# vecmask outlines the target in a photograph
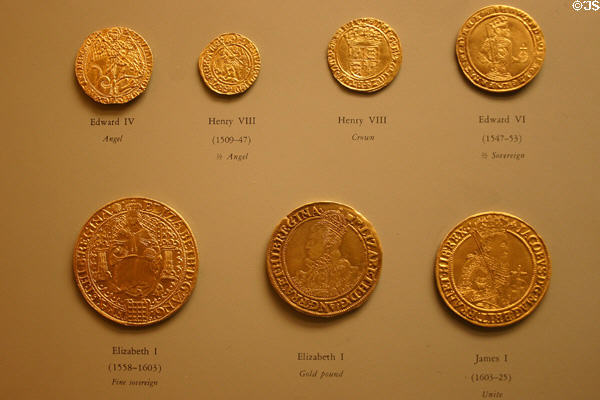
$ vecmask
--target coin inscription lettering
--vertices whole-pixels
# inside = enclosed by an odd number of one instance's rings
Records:
[[[140,35],[131,29],[123,27],[111,27],[94,32],[86,38],[77,55],[75,65],[75,73],[79,84],[87,95],[97,102],[105,104],[120,104],[128,102],[136,97],[146,89],[151,75],[153,64],[152,54],[148,45]]]
[[[475,85],[486,90],[496,92],[504,92],[519,89],[531,81],[540,70],[545,56],[545,42],[541,29],[533,19],[523,11],[512,7],[504,6],[488,6],[474,13],[465,23],[459,32],[456,45],[457,59],[464,74]]]
[[[328,64],[335,79],[344,86],[355,91],[366,92],[374,92],[388,85],[394,78],[399,70],[402,58],[400,41],[393,29],[384,22],[373,18],[359,18],[351,21],[339,28],[331,40],[327,52]]]
[[[126,325],[147,325],[163,320],[179,309],[190,295],[195,284],[198,266],[198,259],[195,241],[189,227],[177,213],[165,205],[153,200],[142,198],[128,198],[109,203],[95,213],[83,227],[76,244],[73,259],[73,265],[76,282],[86,301],[99,313],[116,322]]]
[[[378,237],[370,223],[361,215],[350,207],[340,204],[328,202],[319,202],[305,205],[291,212],[275,229],[267,250],[267,268],[271,283],[279,295],[296,310],[310,315],[327,317],[334,316],[347,312],[363,304],[374,289],[381,271],[382,253]]]
[[[457,314],[473,324],[484,326],[505,326],[518,321],[528,315],[540,302],[548,287],[551,269],[549,256],[545,245],[540,236],[528,225],[516,217],[504,213],[489,212],[470,217],[453,229],[444,240],[438,252],[435,268],[435,273],[438,289],[446,304]]]
[[[235,33],[226,33],[215,38],[201,53],[199,60],[199,69],[202,77],[207,86],[216,93],[228,95],[240,94],[247,90],[257,78],[260,70],[261,62],[258,50],[253,42],[245,36]]]

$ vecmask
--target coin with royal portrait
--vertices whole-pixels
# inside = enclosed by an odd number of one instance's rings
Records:
[[[360,92],[375,92],[390,84],[399,71],[402,58],[401,44],[396,32],[386,23],[375,18],[359,18],[348,22],[338,29],[330,41],[327,51],[327,59],[332,76],[342,85],[349,89]]]
[[[435,265],[435,279],[439,293],[446,304],[452,311],[465,320],[473,324],[486,327],[498,327],[510,325],[529,315],[540,303],[548,288],[551,274],[551,265],[547,247],[539,234],[528,224],[519,218],[503,212],[485,212],[467,218],[450,231],[442,242],[437,254]]]
[[[261,66],[261,60],[259,52],[255,44],[249,38],[237,33],[226,33],[220,35],[209,43],[205,49],[201,52],[198,63],[200,74],[207,87],[218,94],[229,95],[241,94],[250,88],[257,79]]]
[[[115,322],[129,326],[143,326],[161,321],[175,313],[187,301],[195,285],[198,268],[197,246],[190,228],[180,215],[168,206],[155,200],[137,197],[131,197],[110,202],[95,212],[84,225],[76,242],[73,258],[73,266],[75,281],[84,298],[90,306],[103,316]]]
[[[141,94],[146,88],[149,82],[152,71],[153,63],[152,51],[141,35],[129,28],[116,26],[103,29],[92,33],[84,41],[78,52],[75,63],[75,73],[78,83],[87,95],[95,101],[104,104],[121,104],[129,102]]]
[[[341,315],[362,305],[372,293],[379,279],[382,265],[382,251],[380,241],[371,223],[357,211],[347,205],[331,202],[317,202],[304,205],[290,212],[276,227],[267,248],[267,273],[272,286],[282,299],[299,312],[313,316],[330,317]]]
[[[492,5],[479,10],[469,17],[459,31],[456,43],[456,54],[459,65],[466,78],[476,86],[487,91],[496,92],[507,92],[517,90],[531,82],[541,69],[545,56],[546,46],[542,30],[535,20],[525,12],[513,7],[501,5]]]

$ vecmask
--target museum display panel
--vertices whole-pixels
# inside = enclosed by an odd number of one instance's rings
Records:
[[[597,125],[599,21],[592,2],[536,2],[532,0],[507,4],[527,12],[543,30],[545,54],[542,68],[526,86],[509,93],[492,93],[476,87],[464,76],[456,56],[457,34],[469,16],[489,3],[316,1],[288,2],[136,2],[4,4],[2,98],[3,121],[2,174],[4,216],[1,240],[5,273],[0,285],[4,323],[3,392],[14,398],[160,399],[169,397],[224,399],[248,398],[557,399],[594,397],[599,376],[598,318],[600,273],[595,257],[600,229],[597,155],[600,142]],[[83,224],[103,205],[124,198],[153,198],[182,214],[195,240],[198,255],[195,286],[184,305],[172,317],[148,326],[122,326],[103,317],[84,300],[73,276],[73,253]],[[297,312],[272,289],[265,257],[276,223],[299,206],[323,201],[345,204],[362,213],[374,227],[385,255],[375,289],[362,305],[336,318],[320,318]],[[543,299],[527,317],[506,327],[479,327],[450,311],[438,291],[433,270],[441,241],[466,217],[492,211],[517,216],[540,235],[551,259],[551,278]],[[89,34],[107,27],[125,27],[139,33],[152,50],[152,74],[142,94],[124,104],[101,104],[82,91],[74,70],[79,48]],[[370,17],[391,26],[401,42],[401,69],[385,89],[360,94],[341,85],[331,73],[326,53],[333,34],[350,21]],[[206,86],[199,69],[199,56],[211,41],[226,32],[237,32],[252,40],[260,54],[260,73],[250,88],[240,95],[219,95]],[[156,271],[180,264],[180,253],[158,246],[145,234],[127,242],[144,282],[157,290],[170,281]],[[125,38],[112,58],[97,54],[113,77],[129,77],[142,57],[119,58],[136,48]],[[378,54],[370,34],[351,36],[350,72]],[[241,75],[246,58],[223,50],[212,64],[227,81]],[[104,267],[100,245],[95,272],[101,279],[131,271],[119,247]],[[493,269],[485,257],[486,233],[483,229],[480,253],[475,239],[465,244],[464,260],[472,253],[473,267]],[[531,271],[523,256],[498,275]],[[358,266],[342,242],[338,264]],[[135,291],[127,279],[115,278],[114,291]],[[517,61],[522,43],[502,41],[501,52],[511,47]],[[477,288],[466,284],[458,289],[471,299]],[[150,233],[155,220],[147,215],[140,225]],[[297,257],[305,257],[313,250],[302,245]],[[132,208],[129,233],[139,219]],[[297,264],[309,275],[313,263]],[[485,274],[476,281],[486,289]]]

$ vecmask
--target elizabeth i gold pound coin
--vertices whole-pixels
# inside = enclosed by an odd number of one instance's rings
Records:
[[[487,327],[496,327],[509,325],[518,321],[530,314],[539,304],[548,288],[551,274],[551,265],[547,248],[539,234],[529,225],[520,219],[511,215],[499,212],[487,212],[472,216],[463,221],[450,232],[443,241],[437,254],[435,268],[435,277],[440,295],[451,310],[470,323]]]
[[[525,12],[516,8],[502,5],[492,5],[479,10],[469,17],[460,30],[458,36],[456,44],[456,53],[459,64],[464,74],[473,84],[482,89],[493,92],[506,92],[518,89],[529,83],[537,74],[540,70],[544,60],[546,48],[543,34],[538,24]]]
[[[313,316],[332,317],[345,313],[362,305],[373,291],[379,278],[382,264],[382,251],[380,242],[374,229],[367,219],[349,206],[331,202],[319,202],[305,205],[294,210],[278,224],[272,236],[267,248],[267,271],[271,284],[280,297],[297,311]]]
[[[394,30],[386,23],[374,18],[360,18],[348,22],[336,31],[328,46],[327,58],[330,69],[335,79],[342,85],[350,89],[361,92],[373,92],[381,89],[389,84],[396,76],[400,67],[402,56],[400,40]]]
[[[157,201],[145,198],[127,198],[111,202],[95,212],[82,228],[75,246],[73,264],[75,280],[83,296],[90,306],[106,318],[121,324],[131,326],[142,326],[158,322],[170,316],[182,306],[190,295],[195,285],[198,268],[197,248],[192,232],[182,217],[169,207]]]
[[[78,83],[87,95],[95,101],[104,104],[119,104],[126,103],[140,95],[146,88],[149,82],[153,65],[152,53],[147,43],[137,32],[125,27],[111,27],[94,32],[87,37],[78,52],[75,64],[75,72]]]
[[[261,65],[261,59],[257,48],[251,40],[241,34],[233,33],[226,33],[219,36],[209,43],[201,53],[198,61],[200,73],[206,85],[214,92],[226,95],[233,95],[245,92],[257,79]]]

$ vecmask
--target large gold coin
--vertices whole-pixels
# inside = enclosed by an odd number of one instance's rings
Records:
[[[505,326],[516,322],[528,315],[538,306],[548,288],[551,272],[550,260],[546,246],[542,239],[532,227],[517,217],[502,212],[487,212],[472,216],[463,221],[450,232],[443,241],[437,254],[435,269],[435,277],[440,295],[451,310],[469,322],[480,326],[491,327]]]
[[[82,228],[76,243],[73,259],[75,280],[86,301],[98,312],[105,317],[121,324],[131,326],[142,326],[158,322],[168,317],[178,310],[190,296],[196,281],[198,266],[197,248],[192,232],[182,217],[169,207],[157,201],[144,198],[127,198],[111,202],[95,212]]]
[[[146,89],[151,75],[153,64],[152,52],[143,38],[137,32],[125,27],[111,27],[94,32],[87,37],[78,52],[75,64],[75,73],[79,84],[87,95],[97,102],[105,104],[119,104],[126,103],[138,96]]]
[[[395,77],[399,70],[402,58],[400,41],[394,30],[384,22],[374,18],[360,18],[348,22],[336,31],[329,44],[327,52],[327,58],[330,69],[335,79],[342,85],[350,89],[361,92],[373,92],[381,89],[389,84]]]
[[[201,75],[206,85],[216,93],[227,95],[233,95],[245,92],[257,79],[261,65],[261,59],[257,48],[251,40],[241,34],[233,33],[226,33],[219,36],[209,43],[207,47],[201,52],[198,63]]]
[[[493,5],[481,9],[468,18],[459,32],[456,44],[456,53],[459,64],[466,77],[475,85],[485,90],[495,92],[505,92],[519,89],[531,81],[540,70],[545,56],[545,43],[542,31],[537,23],[525,12],[516,8],[502,5]]]
[[[331,202],[319,202],[305,205],[294,210],[276,227],[267,249],[267,272],[272,285],[279,295],[296,310],[312,316],[329,317],[340,315],[358,307],[365,302],[374,289],[380,275],[382,262],[382,249],[375,230],[366,218],[349,206]]]

